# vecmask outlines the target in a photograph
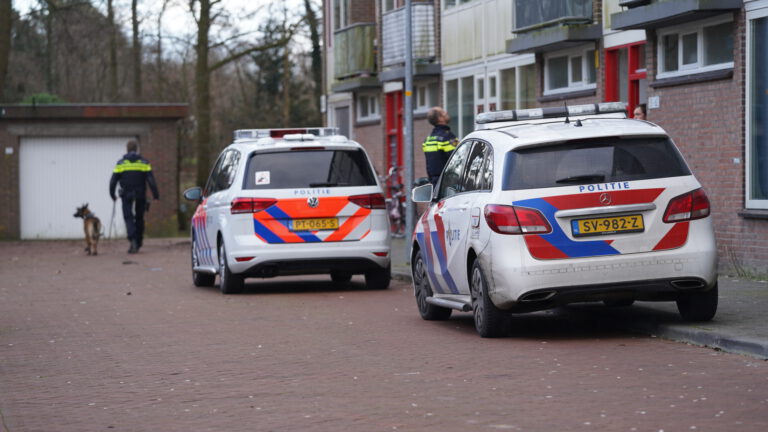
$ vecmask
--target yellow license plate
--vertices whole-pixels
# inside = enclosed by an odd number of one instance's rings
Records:
[[[580,237],[621,233],[644,232],[644,225],[642,215],[633,215],[573,220],[571,223],[574,237]]]
[[[295,219],[291,221],[291,229],[294,231],[306,231],[329,230],[335,230],[339,228],[338,218],[314,218],[310,219]]]

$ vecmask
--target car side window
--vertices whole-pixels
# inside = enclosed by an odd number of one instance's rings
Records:
[[[226,154],[222,153],[217,160],[206,183],[203,193],[206,197],[218,191],[217,187],[218,183],[218,178],[221,172],[222,168],[224,164]]]
[[[492,149],[490,145],[486,145],[484,153],[485,153],[485,159],[483,169],[481,175],[479,189],[484,190],[489,190],[489,191],[493,189],[493,153]]]
[[[480,142],[475,142],[469,156],[462,184],[462,191],[466,192],[480,189],[481,181],[482,180],[481,176],[485,154],[486,143]]]
[[[216,181],[217,183],[217,191],[228,189],[233,183],[240,157],[240,153],[236,150],[229,150],[225,155],[221,170]]]
[[[455,195],[457,193],[462,192],[461,187],[462,176],[467,159],[469,151],[473,143],[470,141],[465,141],[455,150],[446,165],[442,174],[438,196],[438,200]]]

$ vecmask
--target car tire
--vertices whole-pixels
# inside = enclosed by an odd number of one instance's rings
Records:
[[[717,282],[711,289],[703,292],[687,294],[676,301],[678,310],[683,320],[693,322],[700,322],[709,321],[713,318],[717,311],[719,291]]]
[[[422,319],[430,321],[440,321],[449,319],[452,313],[452,309],[441,307],[429,303],[425,300],[433,295],[421,251],[419,251],[415,257],[412,264],[412,281],[414,288],[414,292],[418,309]]]
[[[345,284],[351,281],[352,275],[350,272],[340,271],[331,271],[330,276],[332,281],[337,284]]]
[[[192,275],[193,284],[198,287],[210,287],[214,286],[215,282],[215,274],[204,273],[195,271],[193,269],[199,265],[199,260],[197,254],[197,243],[195,238],[192,241],[191,255]]]
[[[470,283],[474,319],[475,327],[480,336],[486,338],[501,336],[507,323],[507,314],[493,304],[488,294],[488,284],[478,260],[474,261],[472,268]]]
[[[222,294],[233,294],[242,292],[244,285],[244,277],[232,273],[229,268],[227,263],[225,246],[222,240],[219,246],[219,287]]]
[[[379,268],[374,270],[370,270],[365,273],[365,280],[366,284],[369,289],[379,290],[383,290],[388,288],[391,280],[391,266],[389,265],[385,268]]]

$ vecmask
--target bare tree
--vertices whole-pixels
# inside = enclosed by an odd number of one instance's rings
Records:
[[[131,11],[132,35],[132,47],[133,69],[133,89],[134,97],[137,101],[142,99],[142,52],[139,28],[139,22],[137,8],[138,0],[132,0]],[[163,3],[163,8],[166,6]]]
[[[4,90],[10,57],[11,45],[12,8],[12,0],[0,0],[0,101],[3,101]]]
[[[114,10],[113,5],[113,0],[107,0],[108,21],[109,57],[108,71],[109,99],[113,102],[117,101],[118,97],[118,71],[117,48],[117,28],[115,24]]]
[[[311,0],[304,0],[306,19],[310,32],[310,37],[312,45],[311,60],[312,76],[314,83],[314,90],[315,106],[318,111],[320,110],[320,100],[323,92],[322,77],[322,55],[320,43],[319,21],[311,4]]]
[[[286,21],[287,32],[282,33],[286,36],[271,43],[256,45],[247,45],[237,50],[229,48],[229,54],[209,64],[209,56],[212,46],[210,36],[211,27],[222,15],[223,9],[214,7],[222,0],[189,0],[189,9],[193,16],[197,26],[197,41],[195,47],[197,57],[195,69],[195,105],[196,117],[197,183],[202,184],[206,181],[211,160],[210,154],[211,136],[211,99],[210,86],[211,74],[222,67],[251,53],[285,45],[290,41],[299,23],[288,26]],[[227,40],[213,45],[218,46],[226,45]],[[228,40],[236,41],[240,38],[235,37]]]

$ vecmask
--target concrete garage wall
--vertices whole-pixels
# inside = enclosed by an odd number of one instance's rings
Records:
[[[135,137],[140,141],[140,153],[151,161],[162,199],[153,205],[146,217],[146,231],[149,236],[175,235],[177,231],[177,212],[179,200],[177,151],[178,141],[178,121],[187,116],[188,110],[186,105],[125,104],[121,105],[88,105],[0,106],[0,185],[0,199],[4,203],[0,208],[0,239],[21,239],[21,194],[26,188],[21,187],[20,155],[22,142],[26,139],[41,138],[62,138],[60,142],[64,145],[73,138],[116,138]],[[124,143],[122,149],[104,166],[94,167],[88,166],[87,160],[68,168],[82,176],[82,171],[111,171],[117,161],[124,152]],[[111,203],[108,211],[100,210],[96,215],[107,225],[111,214]],[[108,201],[108,179],[106,183],[87,189],[100,190]],[[73,208],[63,214],[52,217],[73,219]],[[103,182],[103,176],[94,176],[96,182]],[[78,204],[89,201],[90,197],[83,197]],[[31,199],[46,199],[46,197],[32,197]]]

